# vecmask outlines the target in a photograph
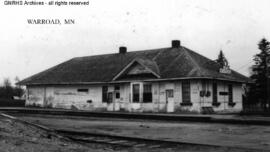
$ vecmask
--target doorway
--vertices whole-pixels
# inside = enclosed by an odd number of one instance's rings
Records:
[[[174,112],[174,93],[173,89],[169,89],[167,90],[166,91],[166,108],[167,112]]]

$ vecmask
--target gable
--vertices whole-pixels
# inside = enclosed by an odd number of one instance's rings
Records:
[[[149,74],[152,73],[143,66],[137,63],[135,63],[127,70],[126,75],[136,75],[145,74]]]
[[[157,72],[154,72],[159,70],[154,68],[157,67],[155,63],[152,63],[155,61],[150,61],[146,59],[136,59],[131,62],[119,73],[115,76],[113,80],[126,79],[130,79],[128,78],[134,79],[155,78],[160,78],[159,74],[155,73]],[[146,63],[148,64],[145,64]]]

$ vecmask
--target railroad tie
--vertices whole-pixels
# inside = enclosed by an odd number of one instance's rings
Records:
[[[108,143],[112,141],[113,140],[107,139],[96,139],[92,141],[101,142],[107,142]]]
[[[134,147],[142,147],[147,145],[145,144],[138,144],[134,145]]]
[[[116,140],[118,141],[114,141],[108,142],[112,144],[117,144],[129,142],[125,140]]]
[[[148,146],[148,148],[160,148],[160,145],[151,145],[153,146]]]
[[[97,138],[93,137],[84,137],[86,138],[82,138],[80,139],[87,140],[95,140]]]
[[[137,144],[137,142],[136,142],[126,141],[128,142],[124,142],[121,144],[129,146],[133,146]]]

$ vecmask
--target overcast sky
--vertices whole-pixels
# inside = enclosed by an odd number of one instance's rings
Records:
[[[270,0],[146,0],[90,0],[90,6],[6,6],[2,0],[0,6],[0,22],[1,26],[0,31],[0,81],[7,76],[13,80],[16,75],[23,79],[74,57],[85,56],[118,52],[118,47],[124,45],[128,47],[128,51],[132,51],[165,47],[170,47],[172,39],[179,39],[183,45],[211,59],[216,59],[220,49],[222,49],[230,64],[231,68],[243,74],[248,75],[248,68],[252,63],[252,59],[254,54],[258,53],[257,44],[261,38],[265,37],[270,40]],[[28,25],[27,19],[75,19],[75,25]]]

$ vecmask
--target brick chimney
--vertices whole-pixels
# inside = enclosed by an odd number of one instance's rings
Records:
[[[179,40],[172,40],[172,48],[179,48],[181,45],[181,41]]]
[[[127,47],[123,46],[119,47],[119,53],[121,54],[125,54],[127,51]]]

